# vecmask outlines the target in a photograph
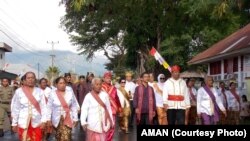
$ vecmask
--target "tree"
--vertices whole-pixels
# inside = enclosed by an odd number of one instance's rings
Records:
[[[87,54],[89,59],[93,57],[94,53],[101,50],[104,51],[104,55],[109,59],[111,64],[107,64],[109,69],[114,69],[113,63],[118,65],[119,59],[119,53],[110,54],[108,50],[116,49],[123,50],[126,55],[125,62],[123,67],[135,70],[140,73],[146,70],[151,70],[157,73],[164,70],[160,65],[151,61],[155,61],[148,53],[153,45],[164,57],[168,61],[170,65],[179,64],[184,70],[188,69],[187,61],[191,59],[196,54],[206,49],[216,42],[235,31],[243,25],[249,22],[248,18],[249,14],[245,11],[249,8],[249,1],[245,0],[204,0],[200,1],[194,0],[118,0],[111,0],[107,2],[106,0],[69,0],[65,2],[67,9],[67,13],[62,21],[62,25],[65,27],[67,32],[71,34],[71,40],[74,44],[78,45],[83,54]],[[119,38],[119,46],[110,43]]]
[[[60,71],[60,69],[59,68],[55,66],[53,67],[49,66],[45,73],[46,73],[47,78],[52,82],[53,82],[55,78],[59,77]]]

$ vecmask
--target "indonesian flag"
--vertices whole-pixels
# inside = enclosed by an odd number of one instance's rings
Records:
[[[171,68],[167,62],[165,60],[158,52],[153,46],[152,49],[150,51],[150,55],[154,56],[157,61],[162,65],[163,65],[164,68],[169,70],[171,73]]]

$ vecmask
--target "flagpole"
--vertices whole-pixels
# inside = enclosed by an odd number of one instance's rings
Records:
[[[165,60],[153,46],[149,52],[152,57],[153,55],[155,59],[162,65],[163,65],[164,68],[169,70],[170,74],[171,72],[171,67],[170,66]]]

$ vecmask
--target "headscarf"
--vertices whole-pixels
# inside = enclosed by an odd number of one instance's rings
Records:
[[[166,81],[166,78],[164,74],[159,74],[157,78],[158,82],[157,84],[162,91],[165,81],[164,81],[163,84],[160,80],[161,77],[165,77],[165,79]]]

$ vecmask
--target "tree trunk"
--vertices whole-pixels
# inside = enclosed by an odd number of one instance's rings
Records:
[[[139,54],[137,58],[137,65],[138,63],[137,67],[136,71],[137,70],[139,76],[141,76],[139,75],[146,71],[144,64],[145,66],[145,55],[141,52],[137,53]]]
[[[161,38],[161,34],[159,26],[157,26],[157,37],[156,48],[158,52],[160,52],[160,48]]]

